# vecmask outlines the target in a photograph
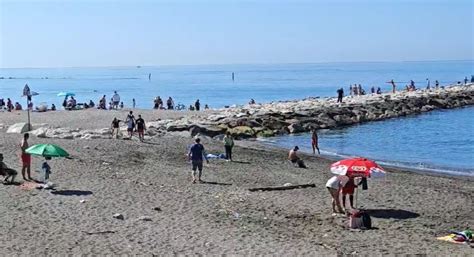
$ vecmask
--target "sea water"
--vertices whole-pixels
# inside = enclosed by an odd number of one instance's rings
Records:
[[[438,110],[427,113],[382,121],[368,123],[331,130],[322,130],[318,131],[320,154],[329,155],[341,158],[347,158],[359,156],[375,160],[382,164],[431,172],[455,175],[474,176],[474,106],[450,110]],[[311,142],[311,136],[308,132],[300,135],[283,136],[265,139],[265,143],[289,149],[297,145],[304,152],[312,153]]]
[[[35,105],[43,102],[60,107],[64,98],[56,96],[60,92],[74,92],[78,102],[97,101],[104,94],[109,100],[114,90],[118,91],[125,106],[130,107],[134,97],[138,108],[152,108],[154,98],[159,95],[165,101],[170,95],[178,103],[189,106],[199,99],[202,105],[207,104],[212,108],[246,104],[251,98],[260,103],[281,100],[301,99],[307,97],[322,97],[335,96],[338,88],[343,87],[347,95],[350,84],[361,84],[368,93],[371,87],[379,87],[384,91],[391,91],[391,84],[385,83],[394,78],[400,90],[413,79],[417,88],[426,88],[428,78],[432,87],[437,79],[441,85],[454,84],[474,74],[474,61],[397,62],[344,63],[223,65],[181,66],[73,68],[40,68],[0,69],[0,98],[11,98],[13,102],[19,102],[26,106],[26,99],[21,97],[23,87],[27,82],[31,90],[40,94],[32,98]],[[449,173],[474,174],[473,124],[474,108],[464,108],[452,110],[437,111],[421,115],[366,124],[336,130],[320,131],[320,144],[324,153],[343,156],[348,155],[359,155],[396,165]],[[287,148],[298,145],[309,152],[308,135],[276,137],[269,143]]]

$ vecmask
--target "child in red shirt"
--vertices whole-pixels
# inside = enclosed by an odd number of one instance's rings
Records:
[[[353,196],[355,189],[357,186],[355,185],[354,178],[350,177],[349,180],[342,189],[342,202],[345,209],[346,207],[346,195],[349,195],[349,198],[350,206],[353,210],[354,209],[353,204]]]

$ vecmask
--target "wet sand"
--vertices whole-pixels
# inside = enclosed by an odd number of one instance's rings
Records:
[[[0,248],[3,254],[51,255],[62,254],[201,254],[206,255],[229,254],[247,255],[266,254],[286,255],[384,254],[402,254],[473,255],[474,249],[464,245],[456,245],[436,240],[436,236],[443,236],[451,229],[460,230],[474,227],[474,181],[462,178],[452,178],[423,175],[392,169],[386,179],[369,181],[369,190],[359,191],[357,206],[371,211],[375,229],[365,231],[345,229],[343,225],[346,219],[342,216],[331,217],[330,197],[324,184],[331,176],[328,170],[331,160],[303,155],[309,169],[299,169],[288,164],[285,150],[264,148],[252,142],[237,142],[234,154],[235,163],[215,160],[204,167],[203,184],[191,184],[190,165],[185,159],[186,148],[193,140],[185,133],[167,133],[139,144],[136,140],[84,139],[64,140],[31,137],[30,144],[53,143],[62,146],[72,155],[73,159],[55,159],[50,162],[52,169],[51,181],[58,185],[55,192],[27,188],[28,183],[21,186],[0,185],[0,232]],[[126,111],[88,111],[36,113],[32,114],[32,123],[47,123],[53,126],[91,129],[109,127],[114,115],[125,119]],[[4,154],[6,164],[20,171],[19,150],[20,134],[5,134],[7,126],[25,120],[26,114],[0,113],[0,152]],[[315,183],[317,187],[284,191],[250,192],[249,187],[281,186],[287,183],[296,184]],[[134,111],[148,120],[173,118],[185,115],[207,115],[203,113],[148,111]],[[204,144],[210,154],[224,152],[222,143],[203,137]],[[42,160],[34,156],[32,168],[39,169]],[[124,220],[113,218],[114,213],[123,214]],[[23,183],[20,174],[16,180]]]

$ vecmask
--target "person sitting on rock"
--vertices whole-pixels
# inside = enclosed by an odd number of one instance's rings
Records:
[[[17,175],[17,171],[14,170],[7,167],[5,163],[3,161],[3,154],[0,153],[0,175],[4,176],[4,183],[14,183],[15,176]],[[8,178],[11,178],[10,182],[8,182]]]
[[[289,151],[288,160],[292,163],[296,165],[301,168],[306,168],[306,166],[302,160],[297,156],[297,152],[299,149],[298,145],[297,147],[296,145],[294,148]]]

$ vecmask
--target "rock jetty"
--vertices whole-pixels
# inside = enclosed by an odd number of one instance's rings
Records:
[[[404,116],[418,114],[438,109],[450,109],[474,104],[474,84],[454,86],[433,90],[421,90],[410,92],[398,92],[394,94],[373,94],[361,96],[349,96],[344,98],[342,103],[337,103],[337,98],[326,98],[322,99],[312,98],[295,101],[286,101],[249,105],[244,107],[221,109],[218,115],[211,115],[204,119],[196,120],[184,118],[166,123],[166,131],[188,131],[193,135],[199,134],[213,137],[218,136],[228,131],[236,138],[268,137],[281,134],[308,132],[311,128],[322,129],[328,129],[373,121],[377,121]]]
[[[263,104],[254,104],[241,107],[225,108],[217,110],[209,115],[186,115],[177,119],[171,119],[148,121],[145,138],[165,135],[170,133],[175,135],[188,136],[200,135],[215,138],[221,138],[226,132],[230,132],[236,139],[242,139],[260,137],[269,137],[283,134],[307,132],[313,128],[320,129],[328,129],[362,123],[418,114],[438,109],[450,109],[474,104],[474,83],[466,85],[453,86],[432,90],[421,90],[410,92],[403,92],[344,97],[342,104],[337,102],[336,98],[310,98],[292,101],[282,101]],[[92,130],[84,129],[53,127],[43,124],[33,124],[34,130],[30,133],[38,137],[68,139],[82,139],[111,138],[111,129],[105,128]],[[126,136],[126,127],[121,127],[122,134]]]

